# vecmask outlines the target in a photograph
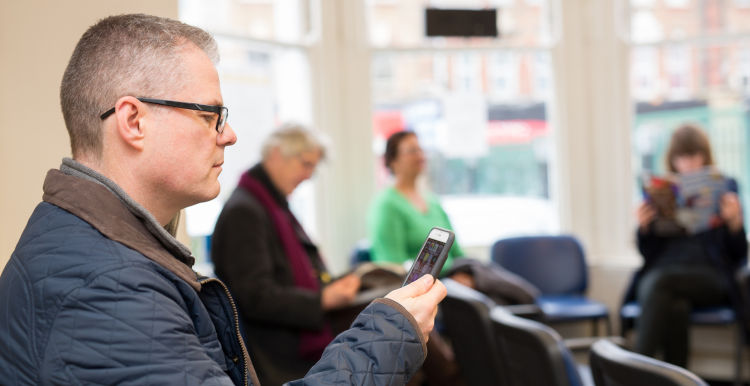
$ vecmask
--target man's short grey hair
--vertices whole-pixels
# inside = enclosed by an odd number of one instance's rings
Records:
[[[310,151],[318,151],[322,160],[326,158],[327,152],[327,140],[323,135],[296,123],[290,123],[280,127],[271,134],[266,140],[263,145],[261,153],[264,160],[268,158],[273,149],[278,148],[285,158],[297,156]]]
[[[99,21],[88,29],[77,43],[63,77],[60,92],[61,107],[71,143],[71,148],[74,158],[83,154],[99,159],[101,155],[103,138],[101,114],[113,107],[118,99],[124,96],[145,97],[167,99],[170,94],[180,91],[185,78],[192,76],[183,65],[182,53],[190,47],[196,47],[205,53],[210,60],[216,64],[219,59],[217,42],[206,31],[171,19],[141,14],[129,14],[108,17]]]

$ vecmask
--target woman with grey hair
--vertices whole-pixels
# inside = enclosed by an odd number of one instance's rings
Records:
[[[261,384],[281,384],[303,377],[320,358],[325,347],[333,340],[334,336],[326,319],[326,312],[347,306],[352,302],[360,285],[359,278],[353,274],[332,282],[318,250],[289,209],[287,198],[299,184],[311,177],[317,165],[326,156],[326,147],[323,140],[313,132],[299,125],[284,125],[269,136],[262,149],[262,161],[243,174],[239,184],[225,205],[217,222],[212,242],[212,258],[217,276],[224,281],[236,298],[254,364]]]

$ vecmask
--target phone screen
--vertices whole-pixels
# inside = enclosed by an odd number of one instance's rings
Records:
[[[421,277],[431,272],[437,262],[440,255],[446,243],[432,239],[428,239],[413,266],[409,274],[409,277],[406,284],[412,283]]]

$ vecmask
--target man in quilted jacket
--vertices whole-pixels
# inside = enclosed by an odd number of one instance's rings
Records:
[[[221,282],[192,272],[194,257],[171,233],[180,209],[217,197],[224,148],[235,143],[236,137],[228,123],[215,64],[218,60],[216,42],[204,31],[172,20],[144,15],[121,15],[103,19],[86,31],[74,51],[61,83],[61,104],[74,158],[64,158],[59,170],[49,170],[43,185],[43,201],[35,209],[0,279],[0,385],[130,384],[135,385],[259,385],[237,327],[237,315],[231,296]],[[354,322],[351,329],[336,337],[306,377],[289,385],[403,385],[411,378],[426,356],[425,344],[440,300],[445,296],[445,287],[428,277],[373,302]]]

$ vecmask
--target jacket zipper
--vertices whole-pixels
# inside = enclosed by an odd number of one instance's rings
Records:
[[[244,385],[248,386],[248,370],[249,356],[243,341],[239,328],[237,308],[236,307],[232,297],[225,284],[221,281],[213,278],[209,278],[198,282],[202,285],[209,282],[216,282],[220,284],[224,290],[228,298],[233,310],[234,314],[234,324],[238,341],[239,341],[242,350],[244,361]]]

